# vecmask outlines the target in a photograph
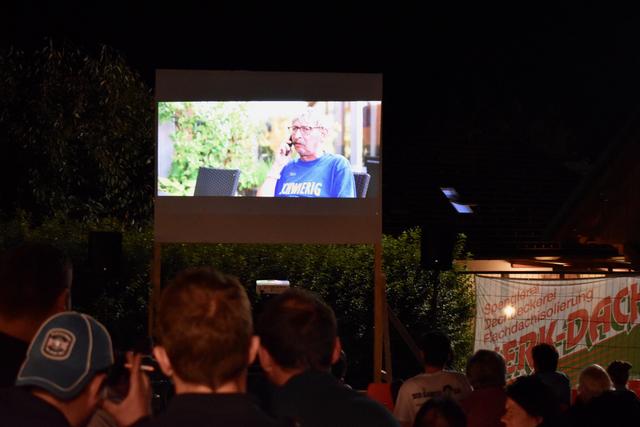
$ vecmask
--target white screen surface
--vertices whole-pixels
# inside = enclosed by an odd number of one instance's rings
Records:
[[[231,71],[193,71],[159,70],[156,77],[157,125],[157,168],[155,218],[155,238],[162,242],[366,243],[376,241],[381,229],[380,204],[382,76],[378,74],[290,73]],[[269,175],[275,182],[273,170],[278,151],[288,142],[292,143],[287,162],[297,162],[306,167],[304,158],[309,141],[318,142],[318,158],[340,160],[327,168],[341,168],[341,184],[335,185],[336,177],[287,183],[280,175],[280,191],[259,194]],[[355,184],[362,174],[369,174],[369,184],[366,193]],[[323,125],[316,128],[315,118],[320,118]],[[300,170],[296,169],[286,175],[300,175]],[[314,122],[295,122],[301,117]],[[228,170],[238,171],[230,178]]]

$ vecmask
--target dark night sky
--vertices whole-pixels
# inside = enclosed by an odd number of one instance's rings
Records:
[[[180,4],[170,4],[162,8],[152,4],[122,5],[107,3],[71,8],[53,4],[38,6],[28,1],[10,7],[4,19],[5,43],[28,47],[41,45],[44,36],[65,37],[89,51],[104,42],[120,51],[151,86],[155,68],[187,68],[346,71],[385,72],[385,95],[389,101],[414,106],[416,99],[439,115],[466,113],[495,109],[504,112],[522,108],[533,114],[561,116],[570,123],[589,122],[593,132],[602,132],[596,117],[606,120],[632,107],[638,93],[637,77],[640,66],[637,44],[640,39],[640,19],[623,11],[603,10],[599,8],[538,10],[472,10],[459,5],[446,10],[412,9],[405,4],[379,10],[329,5],[302,10],[270,5],[252,6],[215,4],[211,7],[182,9]]]
[[[454,4],[447,9],[421,9],[398,1],[383,8],[315,3],[310,8],[276,5],[264,2],[259,5],[211,2],[209,7],[187,8],[181,3],[120,5],[111,2],[73,8],[56,5],[36,6],[29,1],[9,6],[3,21],[3,46],[40,47],[44,36],[63,37],[91,52],[102,42],[122,52],[132,67],[152,86],[155,68],[248,69],[252,70],[384,72],[384,135],[386,172],[405,170],[411,180],[417,177],[409,171],[421,168],[423,159],[442,147],[455,147],[471,143],[502,153],[533,148],[539,152],[563,162],[591,164],[636,111],[640,94],[640,17],[627,11],[593,6],[574,8],[566,6],[549,9],[493,9]],[[407,180],[405,173],[395,173],[399,180]]]

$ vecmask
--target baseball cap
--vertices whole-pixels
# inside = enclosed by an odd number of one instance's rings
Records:
[[[109,333],[103,325],[88,315],[76,312],[63,312],[50,317],[40,328],[32,341],[28,350],[26,359],[21,368],[16,381],[16,386],[36,386],[44,389],[61,400],[70,400],[79,395],[91,379],[98,373],[107,369],[114,363],[114,359],[111,339]]]

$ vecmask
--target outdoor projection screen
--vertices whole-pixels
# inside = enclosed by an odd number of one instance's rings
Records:
[[[156,185],[154,234],[156,242],[285,243],[373,243],[379,240],[381,231],[381,174],[382,74],[169,70],[157,70],[156,75]],[[279,182],[279,186],[265,194],[259,191],[268,176],[281,147],[292,147],[286,161],[307,167],[313,163],[302,162],[308,139],[319,137],[319,163],[327,159],[335,159],[338,166],[330,166],[332,175],[324,169],[319,182]],[[303,179],[299,169],[291,169],[285,180]],[[345,192],[328,191],[340,176],[341,188],[351,188]],[[306,126],[292,126],[298,117],[313,117],[313,123],[303,121]],[[366,174],[369,180],[367,192],[361,184]]]

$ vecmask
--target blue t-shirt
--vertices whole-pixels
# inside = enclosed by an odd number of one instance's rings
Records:
[[[275,188],[275,197],[316,197],[339,198],[355,198],[355,181],[348,160],[342,156],[333,154],[325,154],[313,161],[304,161],[297,159],[288,163],[282,170]]]

